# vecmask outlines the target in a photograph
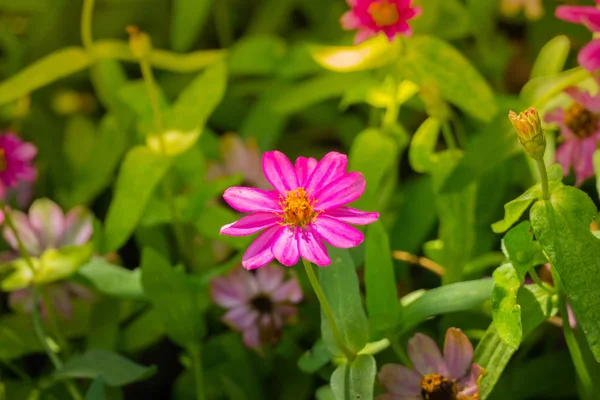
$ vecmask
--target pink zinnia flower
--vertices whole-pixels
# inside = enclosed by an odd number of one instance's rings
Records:
[[[37,155],[37,149],[32,143],[24,142],[18,137],[11,133],[7,133],[0,136],[0,189],[3,194],[5,188],[13,188],[21,181],[33,182],[36,178],[36,170],[32,163],[33,158]]]
[[[294,166],[282,152],[274,151],[263,154],[263,171],[267,179],[276,190],[265,190],[242,187],[233,187],[226,190],[223,197],[230,206],[241,212],[250,212],[251,214],[221,228],[221,234],[236,236],[245,236],[264,230],[248,248],[243,257],[242,264],[246,269],[254,269],[267,264],[275,258],[284,265],[289,266],[296,264],[301,257],[320,266],[330,265],[331,261],[327,253],[323,240],[332,246],[343,248],[355,247],[365,239],[361,231],[347,224],[369,224],[378,219],[379,214],[375,212],[363,212],[343,205],[358,199],[363,193],[366,185],[363,175],[358,172],[346,172],[348,160],[345,155],[334,152],[327,153],[320,162],[312,158],[298,157]]]
[[[421,8],[417,6],[411,6],[412,0],[346,0],[352,9],[344,14],[341,19],[342,29],[349,30],[359,30],[355,38],[355,43],[358,44],[371,37],[383,32],[391,42],[398,35],[410,36],[412,33],[411,28],[407,21],[421,13]]]
[[[214,302],[224,308],[229,309],[221,320],[243,334],[244,345],[259,350],[264,343],[274,344],[279,340],[284,324],[293,321],[297,313],[295,305],[302,300],[303,294],[297,279],[293,276],[284,282],[284,269],[272,266],[267,266],[254,273],[237,268],[231,271],[227,276],[214,278],[211,282],[211,296]]]
[[[449,328],[447,331],[442,355],[436,343],[430,338],[422,334],[417,334],[408,342],[408,353],[414,367],[415,371],[403,366],[395,364],[387,364],[383,366],[378,376],[380,380],[388,392],[378,397],[378,400],[405,400],[438,399],[472,400],[479,399],[479,390],[478,381],[486,373],[478,364],[472,363],[474,349],[468,338],[458,328]]]
[[[593,6],[559,6],[556,10],[556,17],[566,21],[581,24],[585,26],[591,31],[595,33],[600,32],[600,9]],[[600,39],[593,39],[578,53],[578,61],[581,66],[590,71],[595,71],[600,69]],[[600,4],[600,0],[596,0],[596,4]]]
[[[556,158],[563,168],[566,175],[572,166],[577,180],[576,185],[578,186],[586,179],[594,176],[593,157],[597,143],[600,138],[600,96],[592,96],[588,93],[572,86],[564,91],[575,101],[567,109],[558,108],[548,113],[545,118],[546,122],[556,123],[560,128],[564,141],[557,151]]]

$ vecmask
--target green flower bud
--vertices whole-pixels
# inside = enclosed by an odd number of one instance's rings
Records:
[[[509,118],[514,127],[517,132],[518,138],[525,153],[534,159],[542,159],[544,155],[546,146],[546,141],[544,133],[542,129],[539,115],[535,109],[530,108],[518,115],[512,111],[509,114]]]

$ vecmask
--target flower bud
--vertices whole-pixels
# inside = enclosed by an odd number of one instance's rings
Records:
[[[529,156],[537,160],[543,158],[546,146],[546,141],[544,133],[542,129],[539,115],[534,108],[530,108],[518,115],[514,112],[510,110],[509,118],[514,127],[517,132],[519,141],[520,142],[525,153]]]
[[[126,27],[126,31],[128,32],[129,36],[129,46],[135,58],[139,59],[143,59],[149,56],[152,49],[152,44],[150,38],[146,33],[142,31],[136,26],[130,26],[132,25]]]

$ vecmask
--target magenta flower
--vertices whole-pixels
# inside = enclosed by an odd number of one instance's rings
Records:
[[[211,282],[211,296],[214,302],[224,308],[228,309],[222,320],[236,330],[242,333],[244,343],[247,347],[260,350],[263,344],[268,343],[272,344],[278,341],[284,325],[289,322],[293,321],[297,313],[295,305],[302,300],[303,294],[297,279],[293,276],[284,282],[284,269],[272,266],[267,266],[254,273],[237,268],[231,271],[227,276],[214,278]]]
[[[473,348],[468,338],[458,328],[449,328],[446,333],[443,356],[435,342],[430,338],[422,334],[417,334],[411,338],[408,344],[408,353],[414,367],[415,371],[403,366],[395,364],[387,364],[383,366],[378,376],[380,380],[388,392],[378,397],[378,400],[406,400],[439,399],[474,400],[479,399],[479,380],[486,373],[478,364],[472,363],[473,355]]]
[[[264,230],[248,248],[243,256],[242,265],[247,269],[254,269],[267,264],[275,258],[284,265],[289,266],[296,264],[301,257],[320,266],[325,266],[331,263],[323,241],[335,247],[344,248],[355,247],[365,239],[361,231],[347,224],[369,224],[378,219],[379,214],[375,212],[363,212],[343,205],[357,200],[363,193],[366,184],[361,172],[346,172],[348,160],[345,155],[334,152],[327,153],[320,162],[312,158],[298,157],[294,166],[282,152],[274,151],[263,154],[263,171],[267,179],[276,190],[265,190],[242,187],[233,187],[226,190],[223,197],[230,206],[239,211],[251,214],[221,228],[221,234],[236,236],[246,236]]]
[[[391,43],[397,35],[411,36],[412,32],[410,27],[407,21],[421,13],[421,8],[417,6],[411,6],[412,0],[346,0],[352,9],[344,14],[341,19],[342,29],[349,30],[358,30],[355,40],[355,44],[359,44],[369,38],[376,35],[382,31]]]
[[[575,101],[565,109],[558,108],[548,113],[545,118],[546,122],[556,123],[560,128],[564,141],[557,150],[556,158],[563,168],[566,175],[572,166],[576,176],[576,185],[578,186],[585,180],[594,175],[593,158],[597,143],[600,138],[600,95],[593,96],[572,86],[564,91]]]
[[[24,142],[18,137],[11,133],[7,133],[0,136],[0,190],[3,194],[5,188],[13,188],[21,181],[33,182],[36,178],[36,170],[32,163],[33,158],[37,155],[37,149],[32,143]]]
[[[587,27],[591,32],[596,33],[600,32],[600,9],[593,6],[559,6],[556,10],[556,17],[569,22],[581,24]],[[593,39],[578,53],[578,61],[581,66],[590,71],[595,71],[600,69],[600,39]],[[600,0],[596,0],[596,4],[600,4]]]

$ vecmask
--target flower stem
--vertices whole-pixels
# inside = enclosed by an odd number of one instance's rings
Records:
[[[541,288],[550,294],[556,294],[559,292],[554,288],[552,288],[541,280],[534,267],[531,267],[528,271],[533,281]]]
[[[85,49],[89,52],[93,51],[92,28],[92,17],[94,8],[94,4],[95,0],[84,0],[81,18],[81,38]]]
[[[63,368],[63,364],[59,357],[55,354],[48,344],[45,333],[44,333],[41,321],[38,304],[40,297],[40,289],[36,287],[33,287],[34,292],[33,301],[34,306],[32,309],[32,319],[35,332],[49,358],[56,369],[59,370]],[[64,384],[67,390],[71,395],[74,400],[83,400],[82,396],[75,385],[70,381],[65,381]]]
[[[197,345],[189,349],[190,355],[192,359],[192,364],[195,383],[196,395],[197,400],[205,400],[204,386],[203,365],[202,366],[201,350],[200,345]]]
[[[550,195],[547,172],[543,158],[537,158],[536,161],[540,174],[541,181],[543,193],[543,198],[544,200],[548,200],[550,199]]]
[[[355,358],[355,354],[349,350],[337,326],[333,312],[328,302],[316,276],[313,269],[312,265],[309,261],[302,259],[307,275],[320,304],[327,321],[337,344],[340,349],[349,361],[353,360]]]

